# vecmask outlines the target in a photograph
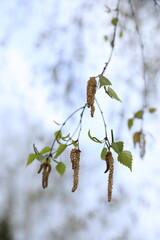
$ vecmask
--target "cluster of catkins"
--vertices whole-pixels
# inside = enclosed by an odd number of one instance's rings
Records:
[[[72,165],[72,168],[74,172],[73,175],[73,183],[72,192],[73,192],[77,189],[78,185],[79,174],[80,162],[80,150],[76,148],[75,148],[71,150],[70,157]],[[87,104],[88,108],[91,108],[91,117],[95,116],[94,115],[95,109],[94,103],[96,90],[97,83],[95,77],[90,77],[90,78],[87,84]]]
[[[75,192],[78,186],[79,177],[80,159],[80,150],[76,148],[75,148],[71,150],[70,157],[73,171],[73,183],[72,192]],[[90,77],[90,78],[87,84],[87,104],[88,108],[91,108],[91,117],[94,117],[95,108],[94,104],[96,91],[97,82],[95,77]],[[109,170],[108,181],[108,201],[110,202],[112,198],[113,178],[114,164],[114,160],[110,151],[109,150],[106,154],[105,159],[107,167],[105,171],[106,174]],[[43,169],[42,176],[42,186],[43,188],[47,188],[48,184],[48,179],[51,171],[51,167],[50,163],[46,161],[41,164],[38,173],[40,173]]]
[[[90,78],[87,84],[87,104],[88,108],[91,108],[91,117],[94,117],[95,108],[94,104],[96,91],[97,84],[96,79],[95,77],[90,77]],[[109,170],[108,181],[108,201],[110,202],[112,198],[113,179],[114,164],[114,160],[112,156],[112,154],[110,151],[106,153],[105,159],[107,167],[106,171],[105,172],[106,174]]]

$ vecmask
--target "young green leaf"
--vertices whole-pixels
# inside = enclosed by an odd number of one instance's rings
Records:
[[[134,115],[134,118],[142,119],[143,117],[144,111],[143,110],[139,110],[141,111],[137,111]]]
[[[120,153],[122,152],[124,144],[122,141],[118,141],[120,142],[112,142],[111,146],[115,152],[119,154]]]
[[[154,108],[150,108],[147,110],[151,113],[153,113],[158,109]]]
[[[43,148],[40,152],[40,154],[43,154],[51,151],[51,148],[47,146]]]
[[[112,25],[115,26],[116,26],[118,21],[117,18],[113,18],[111,21]]]
[[[48,154],[44,155],[42,155],[38,154],[37,156],[36,154],[36,159],[41,162],[45,160],[48,156]]]
[[[102,75],[99,75],[100,86],[98,87],[100,88],[105,85],[112,85],[112,84],[107,78]]]
[[[103,148],[101,152],[101,159],[104,160],[105,160],[105,157],[107,152],[107,148]]]
[[[56,165],[56,169],[58,173],[62,176],[64,173],[66,169],[66,165],[62,162],[60,162]]]
[[[74,147],[78,147],[78,142],[76,140],[76,142],[72,140],[72,144]]]
[[[122,38],[123,36],[123,31],[120,31],[119,36],[119,38]]]
[[[108,93],[110,97],[115,99],[121,102],[121,101],[116,93],[112,88],[108,87]]]
[[[67,145],[65,144],[60,144],[58,148],[54,157],[55,159],[66,149]]]
[[[104,37],[105,42],[106,41],[108,41],[108,36],[106,34]]]
[[[118,154],[118,160],[119,162],[127,167],[132,171],[132,159],[133,161],[132,155],[130,151],[122,151],[122,152]]]
[[[133,140],[134,146],[135,147],[137,143],[140,143],[140,140],[141,132],[135,132],[133,136]]]
[[[39,152],[34,143],[33,146],[33,147],[35,154],[39,154]]]
[[[64,140],[65,140],[70,137],[70,134],[66,135],[68,136],[62,137],[60,138]]]
[[[27,164],[27,166],[32,163],[35,159],[36,158],[36,154],[29,154],[27,162],[26,166]]]
[[[90,129],[88,132],[88,134],[89,138],[93,141],[97,143],[103,143],[95,137],[92,137],[90,133]]]
[[[134,120],[135,119],[132,118],[128,119],[128,127],[130,130],[133,125]]]
[[[62,136],[62,133],[60,129],[58,132],[57,130],[54,134],[56,138],[56,140],[60,140]]]
[[[114,38],[110,43],[111,47],[114,48]]]

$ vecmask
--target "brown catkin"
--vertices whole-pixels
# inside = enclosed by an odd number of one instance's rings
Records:
[[[47,188],[48,186],[48,179],[49,175],[47,171],[45,169],[42,174],[42,186],[43,188]]]
[[[143,158],[145,154],[145,147],[146,143],[145,139],[145,135],[141,130],[140,135],[140,140],[139,144],[140,148],[140,157]]]
[[[91,117],[95,116],[94,115],[95,109],[94,104],[96,89],[97,81],[96,83],[96,78],[94,77],[90,77],[90,78],[87,84],[87,104],[88,108],[91,108]]]
[[[71,150],[70,156],[72,165],[72,169],[74,170],[73,179],[73,183],[72,192],[73,192],[77,189],[78,185],[79,170],[80,164],[79,166],[80,160],[80,150],[75,148]]]
[[[107,152],[105,159],[106,159],[107,165],[107,170],[105,171],[106,173],[109,169],[108,184],[108,202],[110,202],[112,198],[113,181],[114,163],[114,160],[112,156],[112,153],[111,152]]]
[[[43,162],[40,166],[40,167],[37,173],[39,174],[42,170],[44,166],[44,164]]]
[[[42,186],[43,188],[47,188],[48,186],[48,181],[49,175],[51,171],[51,167],[50,163],[46,162],[42,163],[40,166],[40,168],[38,172],[39,174],[42,170],[43,168],[42,177]]]

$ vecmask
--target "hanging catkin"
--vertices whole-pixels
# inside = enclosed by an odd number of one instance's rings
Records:
[[[95,110],[94,103],[95,98],[96,88],[97,83],[95,77],[90,77],[90,78],[87,84],[87,104],[88,108],[91,108],[91,117],[95,116],[94,115]]]
[[[106,160],[107,168],[105,172],[106,173],[109,169],[108,184],[108,202],[110,202],[112,198],[113,181],[114,163],[114,160],[112,156],[112,153],[111,152],[107,152],[105,159]]]
[[[145,135],[141,130],[140,135],[140,140],[139,144],[140,148],[140,157],[143,158],[145,154],[145,147],[146,143],[145,139]]]
[[[80,164],[79,166],[80,158],[80,150],[75,148],[71,150],[70,156],[72,165],[72,169],[74,170],[73,179],[73,183],[72,192],[73,192],[77,189],[78,185],[79,170]]]
[[[47,188],[48,186],[48,181],[49,175],[51,171],[51,167],[50,163],[45,162],[40,165],[40,170],[39,168],[38,175],[42,170],[43,168],[42,177],[42,186],[43,188]]]

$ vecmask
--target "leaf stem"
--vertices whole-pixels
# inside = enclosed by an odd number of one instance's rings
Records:
[[[78,150],[79,148],[79,141],[82,128],[82,121],[84,112],[87,105],[87,103],[81,108],[82,110],[82,111],[80,115],[80,120],[75,130],[68,141],[67,140],[67,144],[69,140],[71,140],[77,131],[79,127],[79,131],[77,139],[78,145]]]
[[[100,106],[96,98],[95,99],[96,103],[101,114],[104,126],[105,132],[105,138],[106,144],[108,148],[109,151],[111,145],[108,138],[107,133],[107,127],[104,117],[103,111],[102,111]]]

